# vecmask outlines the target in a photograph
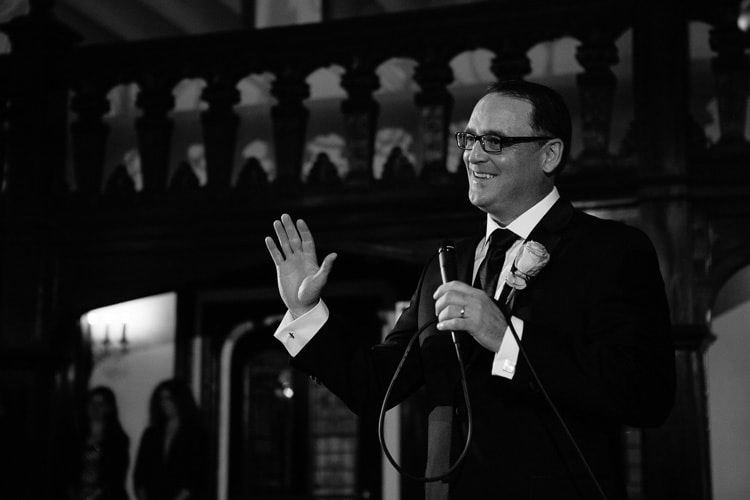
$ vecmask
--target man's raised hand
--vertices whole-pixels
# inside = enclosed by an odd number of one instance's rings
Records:
[[[275,220],[273,224],[279,245],[270,237],[265,238],[266,245],[276,267],[279,290],[281,297],[293,317],[297,318],[312,309],[318,302],[331,270],[332,264],[336,257],[335,253],[328,254],[319,266],[314,242],[311,231],[302,219],[298,219],[295,225],[291,217],[287,214],[283,214],[279,220]]]

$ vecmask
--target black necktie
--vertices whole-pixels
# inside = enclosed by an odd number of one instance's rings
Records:
[[[480,265],[474,283],[474,287],[483,289],[490,297],[494,298],[497,287],[499,276],[502,269],[507,251],[518,238],[516,234],[509,230],[500,228],[493,231],[490,236],[488,249],[484,259]]]

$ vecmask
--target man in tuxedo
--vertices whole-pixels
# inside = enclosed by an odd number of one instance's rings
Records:
[[[599,219],[579,211],[561,197],[554,183],[570,151],[571,119],[563,99],[551,88],[525,81],[507,81],[494,84],[476,104],[465,130],[456,134],[457,146],[463,150],[470,202],[486,214],[486,231],[455,246],[458,279],[442,284],[438,259],[429,260],[410,303],[383,344],[364,346],[354,326],[344,324],[319,298],[337,255],[329,254],[319,265],[312,236],[305,222],[285,215],[273,223],[278,243],[268,236],[265,241],[277,269],[279,292],[289,310],[275,334],[291,354],[293,364],[321,381],[357,413],[376,412],[412,336],[420,329],[419,340],[408,352],[388,399],[391,407],[425,384],[429,402],[427,476],[442,475],[462,450],[471,411],[472,440],[464,461],[444,480],[425,484],[427,499],[625,499],[622,426],[658,426],[667,418],[674,400],[675,368],[668,306],[654,248],[643,232],[618,222]],[[451,340],[451,330],[459,337],[470,405],[465,406],[460,367]]]

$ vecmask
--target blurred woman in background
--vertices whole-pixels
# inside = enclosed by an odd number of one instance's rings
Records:
[[[149,409],[150,422],[141,439],[134,471],[134,487],[138,500],[198,500],[205,497],[206,451],[204,432],[200,419],[198,408],[190,388],[182,381],[175,379],[162,381],[154,390],[151,397]]]
[[[69,490],[69,498],[76,500],[129,500],[125,488],[125,481],[129,463],[129,439],[120,422],[118,409],[114,392],[109,387],[99,386],[89,390],[86,401],[86,417],[76,448],[75,471],[72,475],[72,484]]]

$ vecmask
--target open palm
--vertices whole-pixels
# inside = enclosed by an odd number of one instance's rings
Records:
[[[270,237],[265,238],[266,245],[276,266],[278,284],[281,297],[294,318],[297,318],[311,309],[316,305],[320,298],[322,290],[326,283],[336,254],[328,254],[319,266],[312,234],[304,221],[299,219],[295,225],[291,218],[288,214],[283,214],[279,220],[274,221],[274,228],[279,244]]]

